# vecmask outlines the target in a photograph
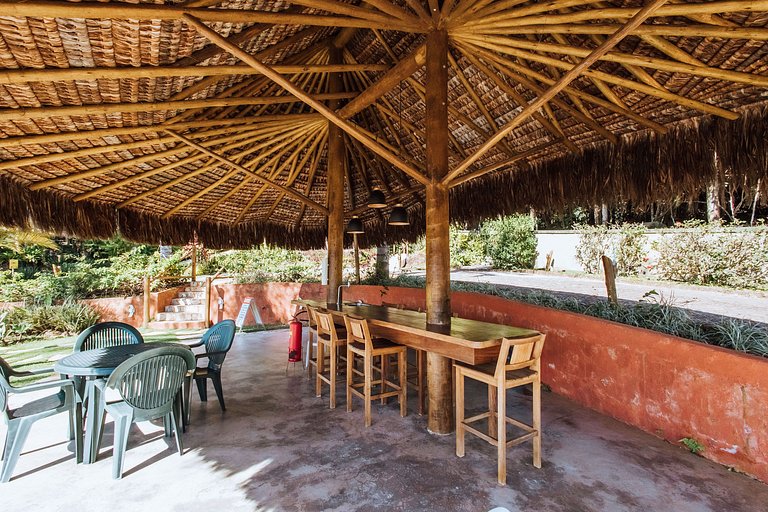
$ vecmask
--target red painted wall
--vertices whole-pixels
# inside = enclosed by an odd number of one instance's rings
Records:
[[[297,308],[291,304],[292,300],[299,297],[304,298],[319,299],[324,296],[324,287],[316,283],[303,284],[299,283],[274,283],[244,284],[240,285],[230,284],[216,285],[214,282],[211,292],[211,322],[217,322],[223,319],[236,319],[243,301],[247,297],[252,297],[258,307],[261,318],[265,324],[289,323]],[[254,325],[255,321],[249,314],[246,319],[245,325]],[[223,309],[219,309],[219,298],[223,299]]]
[[[452,294],[453,312],[463,317],[532,328],[548,334],[543,356],[543,379],[554,391],[588,407],[677,444],[682,437],[693,437],[706,446],[702,456],[768,481],[768,360],[659,333],[572,313],[559,311],[475,293],[456,292]],[[253,296],[265,323],[286,323],[296,310],[289,302],[297,297],[319,299],[325,296],[324,287],[318,284],[268,283],[248,285],[214,285],[211,300],[212,321],[236,317],[244,296]],[[345,292],[345,300],[362,299],[370,304],[395,303],[413,309],[425,308],[424,289],[354,286]],[[120,302],[116,312],[126,310],[128,299],[112,299]],[[224,298],[224,309],[218,310],[218,297]],[[139,315],[141,302],[139,297],[135,305]]]

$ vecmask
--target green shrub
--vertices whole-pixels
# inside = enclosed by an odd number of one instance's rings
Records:
[[[200,272],[214,274],[222,268],[224,273],[235,275],[235,281],[239,283],[248,283],[273,281],[278,282],[319,282],[320,273],[319,262],[309,258],[303,252],[287,250],[263,245],[249,250],[229,251],[211,256],[205,266],[201,268]]]
[[[708,225],[698,222],[689,222],[686,229],[667,236],[655,243],[655,248],[659,254],[659,260],[656,269],[660,278],[697,284],[727,286],[739,288],[759,288],[768,286],[768,228],[754,230],[724,231],[718,224]]]
[[[66,302],[58,305],[43,305],[27,307],[16,307],[6,312],[4,323],[6,331],[5,338],[20,337],[51,332],[65,334],[76,334],[99,321],[99,313],[89,305],[72,302]]]
[[[515,215],[485,222],[482,226],[481,231],[486,244],[486,252],[494,268],[503,269],[529,269],[534,267],[537,254],[537,240],[535,234],[535,227],[533,219],[526,215]]]
[[[451,282],[451,289],[455,291],[463,291],[487,294],[545,307],[583,314],[625,324],[648,329],[705,343],[742,351],[768,358],[768,330],[757,324],[744,320],[728,318],[714,324],[705,323],[693,317],[685,310],[674,306],[674,301],[653,291],[649,292],[641,301],[631,305],[616,305],[604,300],[588,300],[560,296],[538,290],[523,290],[483,283]],[[424,288],[425,280],[421,277],[404,275],[397,278],[378,282],[372,280],[364,284],[376,284],[387,287],[392,286],[415,288]]]
[[[602,254],[610,255],[616,262],[618,274],[626,276],[637,275],[642,271],[647,252],[645,238],[646,230],[641,224],[625,224],[618,227],[580,225],[576,226],[581,232],[576,249],[576,259],[586,272],[596,274],[602,273]]]
[[[462,230],[455,226],[451,226],[450,231],[450,250],[451,266],[456,267],[474,265],[479,265],[485,263],[486,258],[485,254],[486,250],[485,242],[481,234],[475,230]]]

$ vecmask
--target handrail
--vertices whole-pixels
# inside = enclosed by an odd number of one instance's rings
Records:
[[[214,281],[220,277],[222,272],[225,268],[225,266],[222,266],[211,279],[211,281]]]

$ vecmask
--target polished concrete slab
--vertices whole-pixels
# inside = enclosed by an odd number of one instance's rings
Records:
[[[483,512],[501,506],[513,511],[764,511],[768,510],[768,486],[550,393],[543,394],[543,469],[532,467],[529,443],[509,449],[507,487],[496,485],[494,448],[468,435],[466,457],[456,458],[454,436],[436,436],[425,432],[426,418],[412,413],[402,419],[395,404],[373,406],[373,427],[364,429],[361,404],[358,400],[352,413],[346,413],[343,389],[339,386],[337,409],[329,410],[327,397],[314,397],[314,384],[299,367],[286,369],[288,331],[244,335],[236,340],[226,362],[224,384],[228,410],[222,414],[211,388],[207,404],[193,395],[192,424],[184,438],[185,454],[179,457],[171,440],[163,437],[161,424],[140,423],[131,430],[123,480],[111,480],[111,421],[110,417],[99,460],[94,465],[76,465],[65,437],[65,415],[59,415],[36,424],[10,483],[0,485],[1,501],[18,511],[204,511],[334,511],[375,510]],[[511,408],[525,418],[531,403],[527,395],[510,395]],[[468,403],[485,406],[485,390],[470,386]],[[413,397],[409,409],[416,410]]]

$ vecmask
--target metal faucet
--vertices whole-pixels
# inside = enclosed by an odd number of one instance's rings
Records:
[[[341,308],[343,306],[342,299],[343,294],[342,293],[342,289],[345,287],[349,288],[351,286],[349,279],[346,284],[339,285],[337,289],[337,307]]]

